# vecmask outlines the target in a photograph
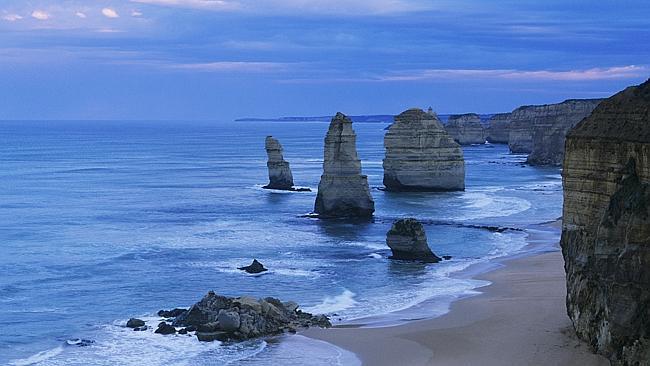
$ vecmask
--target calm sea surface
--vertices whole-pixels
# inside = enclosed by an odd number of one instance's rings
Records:
[[[472,265],[519,251],[525,244],[525,231],[492,232],[468,225],[495,225],[521,228],[560,217],[562,196],[559,168],[522,167],[523,155],[511,155],[503,144],[465,147],[467,191],[455,193],[389,193],[381,191],[384,124],[354,124],[364,173],[368,175],[376,207],[375,222],[320,221],[299,216],[311,212],[321,171],[323,142],[328,123],[68,122],[0,122],[0,348],[0,365],[194,365],[355,364],[354,356],[332,346],[298,336],[228,345],[198,343],[195,338],[179,336],[166,337],[147,332],[133,332],[122,327],[128,317],[139,316],[157,325],[155,314],[159,309],[191,305],[210,290],[226,295],[274,296],[299,302],[304,310],[332,314],[343,321],[384,314],[430,299],[432,316],[444,313],[452,300],[475,292],[481,281],[454,278],[453,274]],[[454,256],[450,261],[427,265],[390,261],[384,237],[394,219],[408,216],[424,219],[430,245],[436,254]],[[267,181],[264,137],[270,134],[281,140],[297,186],[312,187],[313,193],[288,193],[260,189]],[[249,263],[255,257],[271,270],[262,276],[250,276],[235,269]],[[69,345],[67,341],[78,338],[94,341],[88,346]]]

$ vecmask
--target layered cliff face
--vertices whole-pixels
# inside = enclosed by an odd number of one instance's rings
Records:
[[[419,109],[410,109],[395,117],[395,121],[389,128],[384,139],[386,154],[383,164],[384,170],[384,185],[388,191],[438,191],[463,190],[465,186],[464,182],[465,172],[463,153],[459,145],[448,135],[439,119],[432,113],[426,113]]]
[[[568,131],[584,118],[590,115],[602,99],[586,99],[582,100],[568,100],[558,104],[539,106],[537,110],[541,113],[535,118],[532,136],[532,147],[527,162],[532,165],[560,165],[563,159],[565,138]]]
[[[445,128],[451,137],[461,145],[481,144],[485,143],[485,131],[481,123],[480,116],[474,113],[467,113],[469,114],[451,115]]]
[[[319,185],[314,210],[320,217],[371,217],[374,211],[374,202],[370,193],[367,176],[361,174],[361,167],[356,148],[356,136],[352,127],[352,121],[341,113],[337,113],[331,122],[325,138],[323,172]]]
[[[511,113],[499,113],[491,117],[488,121],[489,126],[486,130],[486,140],[491,143],[507,144],[509,140],[509,132]]]
[[[285,161],[282,154],[283,150],[279,141],[271,136],[267,136],[265,140],[265,147],[268,158],[267,165],[269,177],[269,184],[263,187],[269,189],[292,190],[294,185],[292,173],[291,172],[289,163]]]
[[[567,276],[567,310],[579,337],[589,342],[596,351],[609,357],[614,365],[650,365],[650,81],[639,86],[629,88],[602,102],[591,115],[578,124],[567,136],[563,172],[564,194],[563,229],[561,242]]]

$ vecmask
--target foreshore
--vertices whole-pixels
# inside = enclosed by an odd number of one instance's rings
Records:
[[[305,336],[325,341],[352,352],[366,365],[544,365],[609,365],[608,360],[591,352],[586,344],[576,338],[570,321],[566,314],[565,299],[566,290],[562,256],[557,243],[546,243],[544,253],[534,249],[540,237],[530,234],[529,241],[532,255],[514,257],[501,262],[503,268],[471,277],[491,281],[490,285],[479,289],[483,294],[458,300],[452,304],[448,313],[437,318],[407,322],[403,324],[387,327],[370,327],[342,325],[327,329],[310,329],[301,333]]]

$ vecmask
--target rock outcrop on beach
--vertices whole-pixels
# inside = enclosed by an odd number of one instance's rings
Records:
[[[481,123],[480,115],[473,113],[467,113],[469,114],[451,115],[445,127],[446,130],[455,141],[462,145],[481,144],[485,143],[485,131]]]
[[[410,109],[395,117],[395,121],[389,128],[384,139],[386,154],[383,162],[384,172],[383,183],[388,191],[445,191],[464,190],[465,167],[462,148],[448,135],[435,113],[426,113],[419,109]]]
[[[283,149],[279,141],[271,136],[267,136],[265,140],[265,147],[268,158],[267,164],[269,179],[269,184],[263,187],[268,189],[293,190],[294,183],[292,174],[289,163],[283,159]]]
[[[370,191],[367,176],[361,174],[361,165],[356,148],[356,136],[352,126],[352,121],[342,113],[338,113],[331,121],[327,134],[325,138],[323,172],[319,185],[314,208],[314,212],[323,218],[348,217],[372,217],[374,210],[374,203]]]
[[[503,144],[507,144],[509,140],[509,132],[511,113],[499,113],[492,116],[488,121],[488,126],[486,130],[486,140],[491,143]]]
[[[176,328],[182,328],[177,332],[182,335],[193,331],[200,341],[239,341],[257,337],[281,334],[285,332],[295,333],[298,329],[314,326],[319,327],[330,327],[331,323],[325,315],[314,315],[298,310],[298,304],[291,302],[282,302],[277,299],[269,297],[262,299],[257,299],[249,297],[227,297],[218,295],[211,291],[206,296],[187,310],[177,315],[171,324],[164,322],[160,323],[156,332],[162,334],[176,334]]]
[[[556,164],[561,164],[566,132],[591,113],[600,100],[594,99],[571,99],[561,103],[541,105],[531,105],[519,107],[511,113],[509,135],[509,146],[512,153],[531,153],[528,163],[535,165]]]
[[[428,245],[425,231],[421,223],[417,220],[413,218],[407,218],[395,221],[390,229],[387,233],[386,241],[392,252],[391,259],[406,260],[412,260],[435,263],[442,260],[432,252]]]
[[[579,337],[587,341],[597,352],[609,357],[613,365],[650,365],[650,80],[638,86],[631,87],[600,103],[591,115],[578,124],[567,136],[563,174],[564,194],[563,227],[561,243],[567,277],[567,311]]]
[[[583,100],[571,99],[558,104],[537,107],[541,115],[535,120],[532,137],[532,148],[526,163],[533,165],[561,165],[563,159],[565,138],[568,131],[590,114],[603,99],[581,99]]]

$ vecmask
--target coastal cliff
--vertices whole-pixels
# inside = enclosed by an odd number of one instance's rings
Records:
[[[463,152],[459,145],[448,134],[440,121],[434,113],[426,113],[419,109],[410,109],[395,117],[395,121],[389,128],[384,139],[386,154],[383,162],[384,172],[384,185],[388,191],[438,191],[463,190],[465,186],[464,182],[465,172]]]
[[[451,137],[457,142],[462,145],[481,144],[485,143],[485,132],[479,115],[474,113],[467,113],[469,114],[451,115],[445,128]]]
[[[374,211],[374,202],[370,193],[367,176],[361,174],[361,165],[356,148],[356,136],[352,126],[352,121],[342,113],[338,113],[331,121],[325,140],[323,170],[313,211],[321,217],[371,217]]]
[[[269,189],[292,190],[294,185],[292,173],[291,172],[289,163],[285,161],[282,154],[283,150],[279,141],[271,136],[267,136],[265,140],[265,148],[268,158],[267,164],[269,179],[269,184],[263,187]]]
[[[485,132],[486,132],[486,140],[491,143],[507,144],[509,140],[509,129],[510,125],[511,113],[499,113],[492,116],[488,121],[488,127]]]
[[[594,109],[603,99],[571,99],[561,103],[543,106],[538,106],[539,116],[535,119],[532,136],[532,148],[526,163],[533,165],[560,165],[563,159],[565,138],[568,131],[583,119],[591,114]]]
[[[631,87],[600,103],[591,115],[578,124],[567,136],[563,175],[564,193],[563,226],[561,243],[567,277],[567,311],[579,337],[587,341],[595,351],[610,358],[613,365],[648,365],[650,358],[650,80],[638,86]]]

